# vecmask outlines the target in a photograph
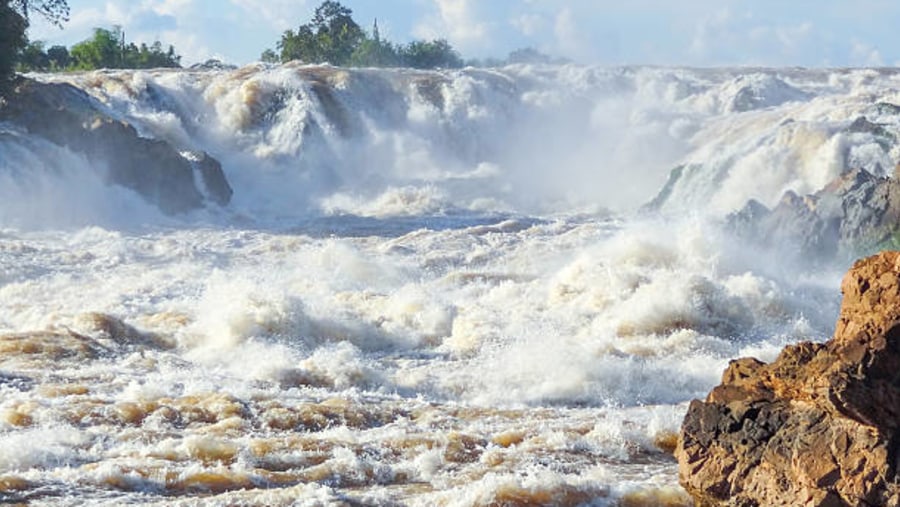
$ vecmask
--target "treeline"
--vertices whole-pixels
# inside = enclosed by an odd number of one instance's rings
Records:
[[[464,66],[464,61],[457,51],[444,39],[415,41],[405,45],[396,44],[381,38],[376,21],[371,33],[367,33],[352,19],[352,10],[333,0],[327,0],[317,8],[311,21],[300,26],[298,30],[286,30],[277,44],[278,53],[268,48],[261,56],[262,61],[275,63],[298,60],[309,63],[328,63],[340,66],[437,68],[435,67],[456,68]]]
[[[412,41],[407,44],[397,44],[382,38],[376,20],[370,33],[365,31],[352,17],[352,10],[333,0],[325,0],[314,12],[313,18],[295,30],[286,30],[276,45],[277,50],[266,49],[260,57],[263,62],[280,63],[297,60],[307,63],[328,63],[338,66],[369,67],[409,67],[422,69],[441,68],[458,68],[468,65],[472,66],[491,67],[515,63],[542,63],[553,64],[568,63],[566,59],[554,58],[531,48],[523,48],[511,52],[506,59],[491,58],[465,61],[446,39]]]
[[[145,43],[138,45],[133,42],[126,43],[124,33],[119,26],[109,30],[95,27],[92,37],[68,48],[57,44],[48,48],[42,41],[28,42],[18,53],[16,70],[20,72],[39,71],[90,70],[105,68],[126,68],[133,69],[166,67],[179,69],[181,58],[170,44],[165,51],[161,42],[156,41],[149,46]]]
[[[458,68],[465,65],[480,66],[498,66],[510,63],[562,63],[566,61],[547,56],[531,48],[515,50],[505,60],[493,59],[465,61],[446,39],[418,40],[403,45],[381,38],[376,20],[370,33],[363,29],[352,17],[352,11],[335,0],[325,0],[315,11],[312,19],[295,30],[286,30],[276,45],[277,50],[266,50],[260,58],[267,62],[283,62],[298,60],[308,63],[329,63],[340,66],[377,67]],[[61,45],[48,46],[42,41],[28,41],[25,32],[29,24],[29,13],[37,13],[59,27],[68,20],[69,10],[66,0],[0,0],[0,92],[12,82],[13,72],[87,70],[103,68],[138,68],[181,67],[181,57],[170,44],[165,50],[159,40],[151,44],[126,42],[123,30],[117,26],[110,29],[96,28],[92,37],[69,48]]]

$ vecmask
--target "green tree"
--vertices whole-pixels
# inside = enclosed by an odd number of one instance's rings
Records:
[[[348,63],[353,66],[362,67],[393,67],[401,65],[401,58],[395,46],[390,42],[367,37],[360,43],[354,51]]]
[[[335,0],[326,0],[317,8],[311,21],[302,25],[296,30],[286,30],[276,44],[278,52],[267,50],[260,56],[263,61],[274,61],[277,57],[283,62],[299,60],[309,63],[327,62],[336,65],[387,67],[404,65],[423,69],[440,67],[447,68],[461,68],[464,63],[458,52],[444,39],[429,41],[416,41],[404,46],[397,45],[381,38],[376,19],[370,36],[352,19],[352,11]]]
[[[67,68],[71,63],[71,58],[68,50],[65,46],[59,45],[54,45],[47,50],[47,55],[51,70],[62,70]]]
[[[0,1],[0,94],[4,93],[9,87],[14,71],[18,54],[27,44],[25,33],[27,22],[24,17],[14,10],[7,1]]]
[[[70,52],[75,68],[85,70],[104,68],[116,68],[121,67],[122,59],[122,40],[121,31],[117,29],[113,31],[95,27],[93,37],[77,44],[72,47]]]
[[[26,47],[27,43],[25,32],[28,26],[28,20],[31,13],[36,12],[58,26],[68,19],[69,9],[65,0],[0,0],[0,94],[4,93],[9,89],[18,57],[22,49]]]
[[[279,55],[272,49],[267,49],[262,52],[260,57],[260,61],[267,63],[279,63],[280,59]]]
[[[463,66],[463,61],[458,52],[445,39],[438,39],[431,41],[414,41],[402,48],[400,52],[404,65],[414,68],[422,69],[439,68],[459,68]]]
[[[177,54],[174,47],[170,45],[164,50],[161,41],[155,41],[148,47],[145,42],[138,46],[134,43],[125,43],[124,34],[119,26],[112,29],[95,28],[93,37],[74,45],[70,52],[73,67],[77,69],[88,70],[103,68],[141,68],[180,67],[181,56]]]
[[[296,33],[292,30],[286,30],[283,34],[281,39],[277,44],[281,61],[285,62],[293,60],[299,60],[307,62],[318,62],[320,59],[320,54],[319,45],[316,36],[311,27],[307,24],[300,27]]]
[[[37,13],[53,24],[61,27],[63,22],[67,22],[70,11],[66,0],[8,0],[8,3],[19,13],[23,16],[27,23],[32,12]]]
[[[401,59],[397,49],[394,44],[381,38],[376,19],[374,25],[371,37],[367,36],[358,44],[350,58],[350,65],[362,67],[392,67],[401,65]]]
[[[31,41],[21,50],[18,56],[18,61],[17,70],[21,72],[36,71],[47,71],[50,67],[50,60],[45,50],[43,41]]]
[[[364,32],[352,18],[352,10],[333,0],[326,0],[316,9],[310,22],[300,26],[296,32],[289,30],[284,33],[278,44],[282,61],[299,60],[316,63],[327,62],[337,65],[344,65],[349,63],[352,55],[362,41],[366,38]]]

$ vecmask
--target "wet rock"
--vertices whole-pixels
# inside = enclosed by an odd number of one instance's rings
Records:
[[[653,212],[661,210],[666,202],[669,201],[676,186],[683,176],[686,166],[684,165],[678,165],[671,170],[665,184],[653,199],[641,208],[643,212]]]
[[[230,201],[233,194],[233,190],[225,176],[220,163],[215,159],[205,152],[199,151],[195,151],[183,154],[191,163],[199,175],[205,191],[206,197],[221,206],[226,206]]]
[[[25,128],[30,132],[84,155],[95,164],[106,169],[105,177],[108,182],[132,189],[167,213],[173,214],[203,207],[204,199],[195,182],[193,164],[165,141],[141,137],[132,125],[112,117],[84,92],[69,84],[50,84],[24,79],[19,81],[13,95],[0,110],[0,120],[12,122]],[[215,203],[225,205],[230,198],[230,189],[217,163],[205,154],[207,161],[197,168]]]
[[[895,104],[887,102],[878,102],[871,107],[869,111],[877,115],[890,116],[894,116],[900,114],[900,105]]]
[[[45,331],[40,332],[5,334],[0,335],[0,366],[4,367],[15,366],[30,362],[42,360],[55,362],[65,360],[79,360],[96,359],[105,350],[100,344],[88,337],[69,331],[63,332]]]
[[[897,233],[897,225],[900,221],[900,182],[893,178],[877,177],[862,169],[854,169],[839,176],[815,194],[803,196],[788,191],[771,211],[757,201],[750,201],[742,210],[729,216],[727,220],[730,228],[740,236],[754,243],[769,247],[778,247],[795,256],[807,259],[829,260],[838,257],[853,257],[887,247]]]
[[[724,373],[721,384],[712,390],[704,401],[693,400],[685,417],[676,453],[681,483],[699,506],[747,505],[848,506],[900,505],[900,478],[898,474],[900,414],[900,252],[886,252],[857,262],[841,282],[844,298],[834,337],[824,344],[806,342],[786,347],[774,362],[767,364],[751,358],[733,360]]]
[[[85,333],[92,336],[96,339],[104,340],[112,344],[112,348],[169,350],[175,347],[174,341],[167,337],[158,334],[141,331],[127,323],[111,315],[100,313],[86,313],[77,317],[76,323]]]
[[[199,70],[204,71],[209,70],[213,71],[230,70],[235,70],[239,67],[235,65],[227,63],[215,58],[211,58],[203,62],[193,64],[188,68],[192,70]]]
[[[885,152],[889,152],[892,146],[896,144],[897,139],[884,125],[870,121],[864,116],[860,116],[853,121],[850,126],[845,129],[845,133],[858,133],[871,134],[876,141],[882,148]]]

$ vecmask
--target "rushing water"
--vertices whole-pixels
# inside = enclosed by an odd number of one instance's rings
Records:
[[[721,219],[753,198],[771,206],[786,190],[811,193],[850,166],[886,175],[900,157],[892,133],[900,131],[898,75],[870,70],[716,70],[515,66],[497,70],[448,71],[354,70],[286,65],[223,71],[104,72],[36,77],[73,83],[97,98],[99,108],[183,149],[205,149],[220,160],[236,192],[230,206],[165,217],[131,191],[103,184],[102,172],[80,156],[7,125],[0,125],[0,501],[56,505],[204,503],[218,505],[686,505],[670,450],[688,400],[706,395],[730,359],[744,354],[770,360],[785,343],[829,336],[837,311],[840,265],[812,270],[737,241],[720,227]],[[673,166],[683,167],[655,212],[638,212],[665,184]],[[860,115],[882,124],[883,132],[852,132],[847,127]]]

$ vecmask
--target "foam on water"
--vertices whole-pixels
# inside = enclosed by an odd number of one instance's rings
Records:
[[[502,69],[434,72],[256,65],[233,71],[98,72],[41,77],[76,83],[145,135],[164,138],[181,150],[206,150],[221,160],[236,193],[229,208],[165,218],[130,192],[104,185],[102,172],[71,152],[4,125],[0,142],[0,498],[18,501],[165,502],[202,496],[212,504],[319,505],[346,502],[423,505],[687,505],[668,453],[688,399],[704,396],[730,359],[744,354],[770,360],[785,343],[829,336],[837,310],[840,266],[818,267],[814,274],[738,242],[720,229],[718,219],[754,198],[771,205],[784,191],[811,192],[852,165],[887,174],[900,153],[889,135],[900,135],[893,74],[867,71],[719,70],[513,66]],[[659,204],[663,216],[631,214],[662,188],[670,168],[684,166]],[[851,127],[860,115],[882,126],[882,132]]]
[[[98,224],[114,227],[128,227],[146,221],[161,221],[160,212],[127,189],[107,187],[103,179],[104,168],[91,167],[86,160],[56,145],[32,136],[14,127],[0,123],[0,217],[2,226],[28,229],[41,228],[75,228]]]

